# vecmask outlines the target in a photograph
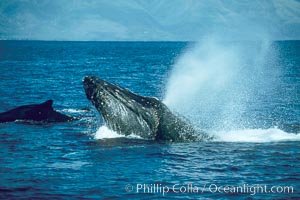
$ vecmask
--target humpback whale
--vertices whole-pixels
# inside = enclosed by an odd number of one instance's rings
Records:
[[[93,76],[87,76],[83,78],[83,83],[87,99],[89,99],[104,119],[106,126],[110,129],[122,135],[126,136],[132,134],[139,136],[144,139],[160,141],[174,142],[197,141],[204,141],[209,140],[212,138],[202,131],[198,130],[189,124],[186,120],[171,112],[171,110],[163,103],[155,97],[146,97],[137,95],[129,90],[113,84]]]
[[[16,120],[29,120],[33,121],[52,122],[61,122],[70,121],[74,119],[74,118],[55,111],[52,106],[53,102],[53,100],[48,100],[43,103],[39,104],[35,104],[20,106],[6,112],[0,113],[0,123],[8,122],[12,122]]]

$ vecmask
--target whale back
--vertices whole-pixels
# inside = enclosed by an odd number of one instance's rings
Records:
[[[7,122],[12,122],[18,120],[27,120],[36,121],[55,122],[59,122],[68,121],[72,119],[71,117],[67,116],[55,111],[52,106],[53,104],[53,100],[48,100],[40,104],[35,104],[20,106],[18,107],[3,113],[0,113],[0,123]]]

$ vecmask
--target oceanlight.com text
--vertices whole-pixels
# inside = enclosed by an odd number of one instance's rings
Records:
[[[212,193],[235,194],[247,194],[251,195],[262,194],[276,194],[283,193],[290,194],[294,193],[294,187],[292,186],[271,185],[255,184],[251,185],[247,184],[243,184],[238,186],[229,185],[207,184],[203,184],[202,186],[190,183],[191,184],[182,184],[166,185],[157,183],[151,184],[147,184],[139,183],[137,184],[129,184],[125,186],[125,191],[127,192],[145,194],[160,194],[164,196],[169,193],[176,194],[203,194],[207,193],[214,194]]]

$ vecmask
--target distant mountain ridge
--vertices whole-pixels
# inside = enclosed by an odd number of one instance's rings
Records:
[[[216,34],[228,39],[258,39],[262,37],[267,37],[275,40],[296,39],[300,39],[300,2],[296,0],[277,0],[263,1],[257,0],[247,1],[219,0],[209,1],[187,0],[171,0],[167,1],[155,0],[148,1],[144,0],[104,0],[100,1],[94,0],[87,1],[73,0],[2,0],[0,3],[0,39],[26,39],[49,40],[148,40],[197,40],[205,35]]]

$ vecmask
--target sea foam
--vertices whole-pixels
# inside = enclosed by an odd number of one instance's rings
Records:
[[[249,129],[239,130],[223,131],[219,131],[215,133],[214,133],[216,142],[217,141],[228,142],[255,142],[259,143],[268,142],[292,141],[300,141],[300,134],[290,133],[288,133],[284,131],[277,128],[270,128],[268,129]]]
[[[96,132],[94,136],[95,139],[103,139],[116,138],[120,138],[124,137],[127,138],[142,139],[141,137],[134,134],[131,134],[127,136],[119,134],[116,132],[108,128],[108,127],[104,125],[100,127],[99,128]]]

